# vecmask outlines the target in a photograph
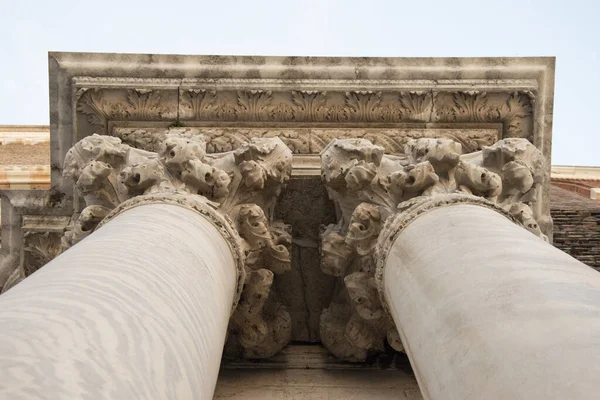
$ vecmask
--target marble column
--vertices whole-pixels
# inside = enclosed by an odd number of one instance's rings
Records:
[[[548,167],[539,150],[525,139],[505,139],[474,153],[464,154],[460,144],[451,140],[422,138],[407,143],[404,156],[385,156],[382,148],[362,139],[335,140],[322,153],[323,178],[330,196],[340,211],[340,222],[327,226],[322,239],[322,270],[340,278],[341,289],[321,318],[321,331],[324,343],[337,355],[351,361],[361,361],[374,352],[386,351],[386,343],[408,354],[425,398],[438,400],[503,399],[596,399],[600,385],[600,274],[550,245],[538,221],[547,221],[549,216],[541,213],[539,205],[548,182]]]
[[[237,300],[243,253],[239,248],[239,237],[226,219],[204,201],[189,201],[194,196],[172,195],[137,197],[116,208],[93,233],[0,297],[0,398],[11,399],[212,399],[231,312]]]
[[[379,238],[380,254],[383,259],[382,291],[411,363],[425,399],[512,399],[569,399],[580,400],[597,398],[600,384],[600,274],[517,225],[506,215],[489,205],[458,201],[454,204],[422,205],[397,216],[387,224]]]
[[[546,241],[549,231],[542,232],[538,221],[549,221],[549,216],[541,213],[540,201],[548,180],[548,168],[539,150],[525,139],[505,139],[474,153],[464,153],[461,144],[451,139],[433,138],[420,138],[406,143],[403,155],[385,155],[383,148],[363,139],[345,139],[332,141],[321,154],[323,179],[330,198],[335,202],[340,218],[338,223],[327,226],[322,235],[321,254],[321,268],[324,273],[340,278],[338,288],[333,295],[330,306],[321,314],[320,324],[322,341],[336,356],[351,361],[365,361],[372,353],[385,352],[388,344],[398,351],[403,351],[403,345],[393,320],[385,311],[379,293],[381,255],[376,254],[378,238],[389,220],[406,214],[415,204],[440,199],[460,202],[466,198],[489,205],[506,214],[517,224]]]

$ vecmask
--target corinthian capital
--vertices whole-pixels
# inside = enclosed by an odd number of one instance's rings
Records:
[[[63,251],[92,233],[96,228],[127,208],[146,203],[159,202],[181,205],[206,214],[208,209],[219,215],[210,219],[217,225],[228,224],[227,237],[235,257],[239,251],[239,287],[231,320],[226,350],[230,355],[257,358],[269,357],[286,346],[291,334],[291,322],[289,312],[272,295],[275,276],[290,271],[291,228],[281,222],[273,220],[273,207],[282,187],[290,177],[292,152],[279,138],[255,138],[234,151],[207,155],[205,142],[202,136],[167,135],[160,144],[158,152],[149,152],[123,144],[119,138],[94,134],[81,140],[68,153],[65,159],[64,177],[72,181],[85,201],[86,207],[74,216],[62,239]]]
[[[364,139],[333,140],[322,152],[322,176],[330,197],[336,204],[339,214],[339,223],[327,226],[322,235],[321,266],[325,273],[338,277],[343,284],[330,305],[321,315],[321,335],[324,344],[338,357],[361,362],[370,353],[384,350],[386,342],[398,351],[403,349],[395,327],[384,308],[378,288],[378,279],[381,271],[377,271],[378,255],[375,248],[380,248],[384,236],[390,241],[410,218],[431,208],[459,202],[476,203],[497,210],[542,239],[547,240],[536,221],[540,217],[537,205],[541,189],[548,177],[544,159],[540,151],[525,139],[504,139],[478,152],[463,154],[461,144],[448,139],[422,138],[408,142],[402,155],[384,155],[384,149]]]

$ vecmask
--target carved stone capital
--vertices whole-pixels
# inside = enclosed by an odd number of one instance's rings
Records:
[[[321,334],[323,343],[337,356],[353,361],[362,361],[372,352],[383,351],[386,342],[397,350],[402,350],[401,342],[384,303],[381,288],[384,262],[389,248],[401,230],[419,215],[432,209],[457,203],[475,204],[493,209],[543,239],[547,240],[536,221],[541,216],[535,214],[539,193],[548,177],[545,161],[539,150],[525,139],[511,138],[502,140],[477,152],[463,154],[462,145],[450,139],[436,138],[421,138],[407,142],[403,155],[385,155],[383,148],[363,139],[334,140],[322,151],[322,176],[330,197],[335,203],[339,212],[340,222],[327,226],[322,235],[321,264],[323,272],[340,278],[341,284],[330,305],[321,315]]]
[[[273,208],[282,186],[290,177],[292,152],[279,138],[254,138],[230,152],[207,154],[205,141],[202,135],[190,135],[182,132],[167,135],[157,144],[158,152],[139,149],[123,143],[119,138],[94,134],[83,139],[70,149],[65,157],[63,176],[65,182],[72,184],[83,199],[85,207],[74,214],[62,237],[60,247],[53,255],[68,249],[123,211],[144,204],[164,203],[185,207],[203,215],[217,227],[229,244],[238,265],[238,290],[233,306],[227,351],[231,354],[255,358],[269,357],[282,349],[291,338],[291,320],[288,311],[278,301],[272,285],[275,276],[291,269],[291,228],[279,221],[273,221]],[[11,286],[27,276],[26,271],[22,271],[7,281]]]

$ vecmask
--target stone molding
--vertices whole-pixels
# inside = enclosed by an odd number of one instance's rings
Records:
[[[50,189],[50,165],[4,165],[0,167],[0,189],[17,190],[25,190],[29,189],[33,190],[40,189]]]
[[[477,152],[464,154],[460,143],[447,139],[421,138],[408,142],[403,156],[385,156],[383,148],[363,139],[333,140],[322,153],[322,176],[330,197],[336,204],[340,219],[338,223],[327,226],[322,235],[321,266],[324,273],[340,278],[340,289],[321,317],[321,340],[336,356],[353,361],[364,361],[369,354],[384,350],[385,340],[398,351],[402,349],[399,336],[381,298],[381,282],[386,251],[400,231],[417,216],[433,208],[458,203],[476,204],[496,210],[544,240],[548,240],[536,221],[549,217],[535,212],[540,193],[548,180],[547,168],[541,152],[525,139],[504,139]]]

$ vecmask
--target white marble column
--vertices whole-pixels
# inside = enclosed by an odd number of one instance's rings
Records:
[[[0,297],[0,398],[13,400],[26,399],[212,399],[231,310],[235,302],[239,268],[235,245],[237,234],[227,226],[227,221],[205,205],[182,207],[180,199],[169,204],[145,204],[137,198],[131,206],[120,207],[121,212],[89,236]]]
[[[522,228],[497,211],[478,205],[459,203],[433,209],[416,216],[398,215],[379,239],[380,253],[385,258],[382,284],[383,296],[398,329],[425,398],[439,400],[596,399],[600,390],[600,274]]]

